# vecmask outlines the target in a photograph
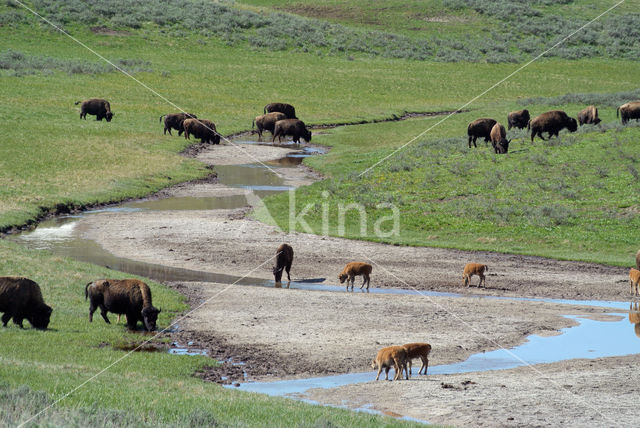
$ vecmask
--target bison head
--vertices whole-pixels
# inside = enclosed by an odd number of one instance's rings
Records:
[[[570,132],[574,132],[576,131],[578,127],[576,119],[572,118],[568,118],[567,128]]]
[[[281,283],[282,274],[284,269],[284,267],[273,266],[273,268],[272,270],[275,278],[275,282],[277,283]]]
[[[107,111],[105,117],[107,122],[110,122],[111,120],[114,115],[114,113],[113,113],[109,111],[108,113]]]
[[[147,331],[152,331],[156,329],[156,323],[158,314],[162,311],[152,306],[147,307],[143,308],[142,312],[141,312],[144,324]]]
[[[306,142],[310,142],[312,137],[311,135],[312,135],[311,131],[305,129],[305,133],[302,136],[302,137]]]
[[[338,278],[341,284],[345,282],[344,281],[348,278],[348,275],[343,273],[338,276]]]
[[[213,144],[219,144],[221,138],[219,133],[215,132],[212,140],[213,142]]]
[[[45,304],[43,304],[35,310],[31,316],[27,317],[28,321],[32,324],[32,326],[38,329],[46,329],[50,321],[50,316],[52,312],[52,308]]]

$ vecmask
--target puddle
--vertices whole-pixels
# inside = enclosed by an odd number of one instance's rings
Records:
[[[144,343],[140,344],[132,343],[123,343],[119,344],[115,344],[110,346],[114,349],[128,352],[132,351],[137,352],[167,352],[168,348],[166,345],[157,344],[151,343]],[[109,346],[109,344],[104,344],[104,346]]]
[[[201,356],[205,356],[207,355],[207,351],[203,349],[189,348],[183,348],[177,347],[179,348],[170,348],[167,353],[174,355]]]
[[[135,211],[144,210],[156,211],[175,210],[203,210],[232,209],[241,208],[248,205],[247,198],[243,195],[226,195],[228,196],[206,197],[174,197],[152,200],[138,201],[125,203],[122,208],[130,208]]]

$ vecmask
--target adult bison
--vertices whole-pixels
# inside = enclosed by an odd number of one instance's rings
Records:
[[[510,130],[512,127],[522,129],[526,128],[528,123],[530,119],[530,115],[528,109],[522,109],[524,110],[515,111],[508,113],[508,129]]]
[[[506,154],[508,151],[508,147],[511,141],[506,139],[506,131],[503,125],[497,122],[493,127],[490,133],[490,137],[492,145],[496,154]]]
[[[155,329],[158,315],[161,311],[153,306],[151,292],[147,284],[137,279],[116,280],[112,279],[104,279],[88,283],[85,288],[85,299],[89,299],[90,303],[89,314],[89,321],[92,322],[93,314],[98,307],[101,311],[101,315],[106,323],[110,323],[106,313],[126,314],[128,328],[134,330],[137,326],[137,321],[142,321],[146,330],[151,331]]]
[[[4,312],[2,319],[3,326],[7,326],[8,321],[12,318],[14,323],[23,329],[23,320],[26,318],[34,328],[41,329],[46,329],[49,323],[52,308],[44,303],[41,291],[39,286],[36,282],[24,277],[19,277],[8,276],[4,277],[0,277],[0,312]]]
[[[164,136],[168,131],[171,136],[172,134],[170,129],[174,129],[178,131],[179,137],[184,131],[183,123],[185,119],[192,118],[197,119],[196,115],[190,113],[180,112],[182,113],[168,114],[159,117],[161,123],[164,117]]]
[[[471,122],[468,126],[468,140],[469,148],[471,148],[471,144],[473,141],[474,147],[477,147],[476,143],[476,139],[482,137],[486,140],[484,141],[489,143],[491,130],[496,123],[496,120],[488,118],[481,118]]]
[[[584,124],[591,124],[596,125],[602,121],[598,117],[598,109],[593,105],[591,105],[579,112],[577,117],[580,127]]]
[[[86,120],[86,115],[88,114],[96,116],[96,120],[101,121],[104,117],[109,123],[114,115],[110,109],[110,104],[107,100],[103,99],[94,98],[84,101],[75,101],[75,106],[81,103],[81,109],[80,118]]]
[[[258,135],[258,140],[261,141],[262,139],[262,132],[266,130],[274,134],[275,123],[280,120],[283,120],[287,118],[285,114],[281,112],[271,112],[263,115],[257,116],[252,124],[252,130],[255,124]]]
[[[286,119],[275,122],[272,141],[273,143],[278,136],[280,143],[283,136],[292,136],[293,143],[299,143],[300,138],[302,138],[307,142],[311,141],[311,131],[309,131],[301,120],[295,119]]]
[[[183,123],[185,139],[190,139],[191,134],[196,138],[200,138],[202,143],[207,143],[220,144],[220,135],[216,130],[215,124],[211,121],[204,119],[185,119]]]
[[[620,116],[623,125],[627,123],[629,120],[633,119],[640,120],[640,101],[634,101],[632,102],[626,103],[617,108],[616,117]]]
[[[297,119],[295,109],[292,105],[284,103],[269,103],[264,107],[263,112],[264,114],[272,112],[280,112],[285,114],[287,119]]]
[[[286,271],[289,284],[291,281],[290,276],[290,272],[294,254],[293,248],[289,244],[283,243],[277,248],[276,255],[276,266],[273,266],[273,272],[275,279],[276,285],[281,284],[282,274],[283,276],[283,271]]]
[[[528,127],[531,131],[531,139],[532,143],[537,134],[543,141],[544,139],[542,135],[543,132],[548,132],[550,139],[553,135],[558,136],[560,130],[566,128],[571,132],[575,132],[578,126],[576,119],[569,117],[564,111],[558,110],[553,110],[539,115],[530,121]]]

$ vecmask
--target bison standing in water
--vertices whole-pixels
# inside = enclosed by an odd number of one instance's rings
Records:
[[[531,131],[531,142],[533,142],[535,136],[537,135],[543,140],[542,132],[548,132],[550,139],[553,135],[558,136],[560,130],[566,128],[571,132],[575,132],[578,126],[576,119],[569,117],[564,111],[558,110],[555,110],[546,112],[534,118],[530,123],[528,127]]]
[[[497,122],[493,127],[490,133],[491,142],[493,147],[496,154],[506,154],[508,151],[508,147],[511,141],[506,139],[506,131],[503,125]]]
[[[151,292],[147,284],[137,279],[116,280],[112,279],[105,279],[88,283],[85,288],[85,299],[89,299],[90,303],[89,314],[89,321],[92,322],[93,314],[98,307],[101,311],[101,315],[106,323],[110,323],[106,313],[126,314],[128,328],[134,330],[137,326],[137,321],[142,321],[146,330],[151,331],[155,329],[158,315],[161,311],[153,306]]]
[[[468,144],[470,149],[473,141],[474,147],[477,147],[476,143],[476,139],[483,137],[486,143],[490,141],[490,134],[493,127],[496,123],[495,119],[485,118],[481,118],[471,122],[468,126]]]
[[[281,112],[273,112],[262,115],[256,117],[252,126],[252,130],[254,123],[257,128],[258,137],[259,137],[258,141],[262,141],[262,132],[266,130],[272,133],[273,136],[276,121],[287,119],[285,114]]]
[[[577,118],[580,126],[584,124],[592,124],[596,125],[602,121],[598,117],[598,110],[594,105],[590,105],[584,109],[578,114]]]
[[[634,101],[632,102],[626,103],[621,106],[617,108],[616,116],[617,118],[619,114],[623,125],[627,123],[629,120],[633,119],[640,120],[640,101]]]
[[[522,129],[526,128],[528,124],[530,119],[530,115],[528,109],[522,109],[524,110],[515,111],[508,113],[508,127],[509,131],[512,127]]]
[[[307,142],[311,141],[311,131],[309,131],[301,120],[295,119],[285,119],[276,122],[274,128],[272,142],[274,142],[276,137],[278,137],[280,142],[282,141],[282,137],[287,135],[292,136],[293,143],[299,143],[300,138],[302,138]]]
[[[207,143],[220,144],[220,135],[217,133],[215,124],[211,121],[204,119],[185,119],[183,123],[185,139],[190,139],[191,134],[196,138],[200,138],[202,143]]]
[[[290,271],[294,255],[293,249],[289,244],[283,243],[278,247],[276,255],[276,266],[273,266],[273,272],[275,279],[275,284],[281,284],[281,282],[283,271],[286,271],[289,283],[291,282],[290,275]]]
[[[292,105],[284,103],[269,103],[264,107],[263,112],[264,114],[272,112],[280,112],[285,114],[288,119],[297,119],[295,109]]]
[[[7,326],[8,321],[12,318],[14,323],[23,329],[23,320],[26,318],[34,328],[41,329],[46,329],[50,321],[50,316],[52,312],[52,308],[44,303],[41,291],[39,286],[36,282],[24,277],[0,277],[0,312],[4,312],[2,319],[3,326]]]
[[[180,112],[182,113],[169,114],[160,116],[160,122],[164,117],[164,133],[166,136],[167,130],[171,136],[172,134],[170,129],[174,129],[178,131],[179,137],[184,131],[183,121],[189,118],[197,119],[196,115],[190,113]]]
[[[82,102],[80,101],[75,102],[75,106],[81,103],[81,109],[80,118],[86,120],[86,115],[88,114],[96,116],[96,120],[101,121],[104,117],[109,123],[114,115],[110,109],[110,104],[107,100],[103,99],[94,98]]]

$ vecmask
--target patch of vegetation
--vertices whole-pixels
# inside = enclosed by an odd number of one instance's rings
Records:
[[[612,107],[616,108],[625,103],[634,100],[640,99],[640,89],[636,89],[631,91],[624,91],[612,93],[572,93],[554,97],[543,97],[527,98],[519,101],[520,104],[524,106],[540,104],[549,105],[564,105],[568,104],[589,105],[593,104],[599,107]]]

